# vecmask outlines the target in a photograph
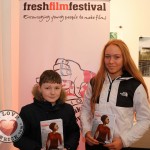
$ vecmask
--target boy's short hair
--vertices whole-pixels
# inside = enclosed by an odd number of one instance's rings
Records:
[[[53,70],[46,70],[41,74],[39,82],[40,87],[43,83],[51,82],[49,83],[56,83],[61,84],[62,82],[61,76],[55,71]]]

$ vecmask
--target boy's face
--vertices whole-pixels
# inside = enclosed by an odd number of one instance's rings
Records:
[[[56,102],[59,98],[61,93],[62,85],[63,84],[51,83],[44,83],[40,86],[42,87],[39,87],[40,91],[41,92],[44,99],[53,104],[57,103]]]

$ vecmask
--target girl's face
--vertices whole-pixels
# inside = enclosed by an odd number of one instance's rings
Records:
[[[53,104],[57,103],[56,102],[59,98],[61,93],[62,85],[61,84],[53,83],[43,83],[40,88],[40,92],[41,92],[44,99]]]
[[[122,75],[123,71],[122,72],[123,64],[123,58],[120,48],[115,45],[110,45],[106,48],[105,53],[104,60],[105,66],[110,75],[110,76],[112,79],[112,80],[116,78],[121,75]]]

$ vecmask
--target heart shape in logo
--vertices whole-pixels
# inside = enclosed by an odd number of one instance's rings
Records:
[[[18,126],[18,122],[17,124],[16,120],[1,120],[0,123],[0,128],[1,132],[7,136],[9,136],[15,132]]]

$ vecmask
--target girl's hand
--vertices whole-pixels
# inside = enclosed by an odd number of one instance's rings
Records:
[[[88,131],[85,135],[85,139],[87,144],[92,146],[93,145],[98,145],[99,143],[99,141],[98,141],[92,137],[91,131]]]
[[[112,143],[107,144],[103,145],[108,148],[110,149],[108,150],[121,150],[123,148],[123,144],[121,138],[119,137],[117,137],[113,139]]]

